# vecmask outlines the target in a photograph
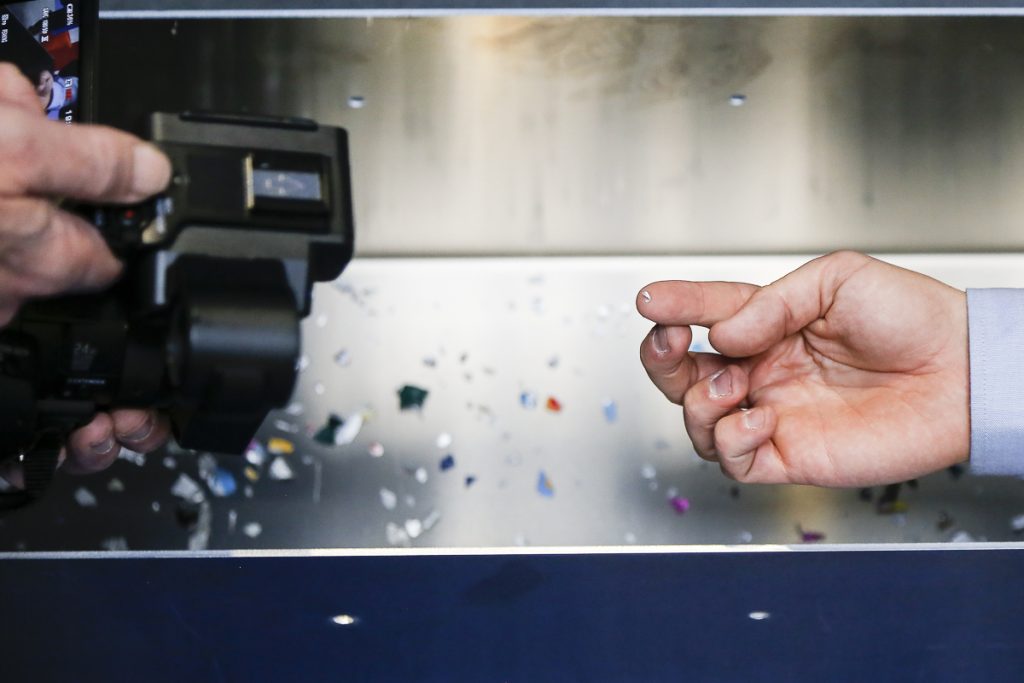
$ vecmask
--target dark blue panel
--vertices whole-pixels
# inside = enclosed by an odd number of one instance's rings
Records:
[[[0,562],[4,632],[1,640],[4,680],[20,680],[36,671],[43,680],[561,681],[1020,681],[1024,661],[1024,550],[950,550],[696,554],[533,556],[162,558],[39,560],[8,559]],[[328,618],[342,612],[360,618],[354,626],[335,626]],[[768,611],[771,617],[759,622],[748,617],[751,611]]]

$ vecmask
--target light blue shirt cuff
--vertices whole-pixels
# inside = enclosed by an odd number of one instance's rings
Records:
[[[1024,476],[1024,289],[967,289],[969,340],[971,444],[970,468],[973,474]]]

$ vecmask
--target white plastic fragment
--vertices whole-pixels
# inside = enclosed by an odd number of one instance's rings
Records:
[[[300,402],[292,402],[284,411],[289,415],[295,417],[299,416],[303,414],[305,410],[304,405]]]
[[[230,509],[228,515],[228,533],[234,533],[236,528],[238,515],[236,510]]]
[[[296,434],[300,432],[300,427],[292,422],[284,419],[276,419],[273,424],[274,428],[279,431],[290,434]]]
[[[251,499],[254,494],[254,488],[250,485],[246,485],[243,490],[244,497]]]
[[[181,473],[171,489],[172,495],[192,503],[200,503],[205,500],[205,495],[197,482],[190,477],[186,473]]]
[[[378,458],[383,456],[385,452],[384,446],[379,442],[374,442],[370,444],[368,451],[371,456],[375,458]]]
[[[385,488],[381,488],[379,493],[382,505],[388,510],[393,510],[397,505],[397,495],[389,489]]]
[[[212,511],[210,503],[204,499],[200,504],[199,509],[199,514],[195,528],[190,535],[189,540],[189,550],[195,551],[200,550],[204,550],[208,548],[212,524]]]
[[[146,459],[146,455],[123,447],[118,455],[118,459],[126,460],[137,466],[142,467],[145,465]]]
[[[126,489],[122,481],[117,478],[112,478],[108,483],[107,487],[108,491],[115,492],[122,492]]]
[[[157,501],[152,501],[151,506],[152,511],[155,513],[159,513],[161,509],[161,504]]]
[[[341,446],[351,444],[357,437],[364,423],[364,416],[362,412],[357,412],[347,417],[341,427],[336,430],[335,435],[335,446]]]
[[[423,519],[422,523],[423,531],[425,532],[430,530],[441,520],[441,514],[438,510],[434,509]]]
[[[124,537],[117,536],[119,537],[112,537],[104,539],[101,543],[101,547],[105,550],[114,552],[119,551],[125,551],[130,550],[127,541]]]
[[[417,519],[407,519],[404,526],[406,532],[411,539],[415,539],[419,537],[423,530],[423,525],[421,521]]]
[[[260,523],[256,522],[251,522],[244,525],[243,529],[243,533],[250,538],[256,538],[261,535],[262,531],[262,527]]]
[[[645,463],[641,468],[641,475],[643,479],[650,480],[657,478],[657,471],[655,467],[649,463]]]
[[[177,468],[177,462],[175,458],[171,456],[165,456],[162,461],[163,466],[168,469],[172,470]]]
[[[247,462],[255,467],[261,467],[267,458],[267,452],[264,446],[258,441],[252,440],[245,452],[245,458]]]
[[[74,497],[77,503],[82,507],[87,507],[89,508],[98,506],[97,499],[93,493],[84,487],[80,487],[74,492]]]
[[[968,532],[964,530],[957,530],[950,539],[950,543],[968,543],[973,542],[976,540],[973,535]]]
[[[436,440],[436,444],[437,448],[443,450],[449,448],[453,442],[453,438],[450,433],[446,432],[439,434]]]
[[[428,473],[426,469],[422,467],[416,469],[414,473],[414,477],[418,483],[423,484],[427,482],[429,477]]]
[[[403,527],[393,522],[388,522],[386,526],[386,537],[389,544],[395,546],[406,546],[410,545],[409,535]]]
[[[1024,514],[1020,514],[1015,516],[1011,519],[1011,529],[1016,532],[1024,531]]]
[[[277,456],[271,463],[269,470],[269,475],[272,480],[279,481],[286,481],[294,479],[295,475],[293,470],[283,457]]]

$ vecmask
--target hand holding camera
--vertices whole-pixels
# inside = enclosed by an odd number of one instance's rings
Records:
[[[123,268],[94,227],[81,217],[58,208],[53,200],[57,196],[98,203],[135,203],[165,189],[171,174],[169,162],[156,148],[124,132],[97,126],[79,126],[73,129],[46,118],[33,85],[12,64],[0,63],[0,292],[0,325],[6,325],[26,300],[71,291],[94,291],[112,284]],[[89,424],[71,434],[67,444],[65,470],[89,472],[105,468],[115,460],[122,445],[143,452],[160,446],[169,436],[168,421],[149,410],[129,409],[97,414]],[[0,475],[21,486],[21,470],[17,463],[7,462]]]

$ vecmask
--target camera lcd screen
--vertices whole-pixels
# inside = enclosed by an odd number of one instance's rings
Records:
[[[84,2],[61,2],[53,0],[37,0],[28,2],[15,2],[0,5],[0,61],[15,63],[31,82],[39,99],[40,106],[49,119],[71,123],[81,118],[82,73],[81,60],[82,21],[86,15]]]
[[[289,170],[255,169],[253,173],[253,196],[271,199],[321,201],[323,199],[320,174],[316,173]]]

